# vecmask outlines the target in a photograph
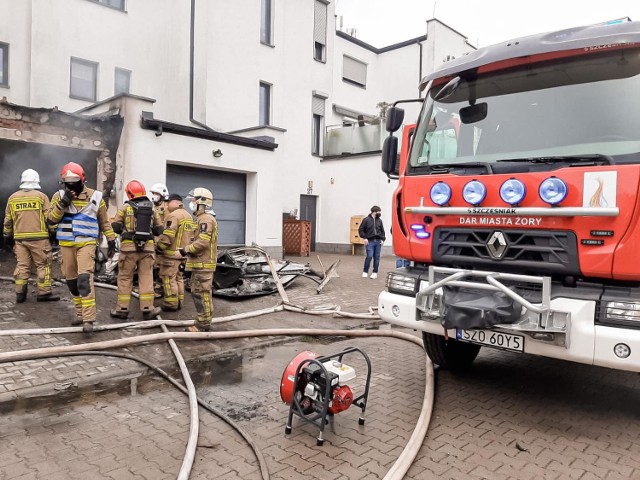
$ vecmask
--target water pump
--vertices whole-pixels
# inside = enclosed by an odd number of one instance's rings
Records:
[[[368,397],[371,373],[371,365],[368,356],[358,348],[349,348],[337,354],[326,356],[320,356],[307,350],[295,356],[284,371],[281,382],[280,391],[282,400],[290,406],[288,421],[284,433],[291,434],[293,415],[300,417],[303,421],[316,424],[320,430],[316,445],[321,446],[324,442],[323,433],[329,417],[347,410],[352,404],[361,408],[361,414],[359,418],[359,424],[364,425],[365,420],[364,416]],[[348,383],[355,379],[356,374],[353,368],[343,363],[343,357],[354,352],[358,352],[364,357],[368,369],[364,393],[356,398]]]

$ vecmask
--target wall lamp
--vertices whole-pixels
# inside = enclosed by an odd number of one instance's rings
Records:
[[[218,158],[222,157],[223,156],[223,152],[220,150],[222,149],[212,150],[213,157]]]

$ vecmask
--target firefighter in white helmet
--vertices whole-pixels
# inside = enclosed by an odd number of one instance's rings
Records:
[[[167,204],[169,193],[168,189],[166,185],[161,183],[156,183],[149,189],[149,193],[154,204],[156,213],[160,216],[160,220],[164,223],[164,220]]]
[[[195,237],[194,241],[183,248],[179,249],[180,254],[187,257],[186,270],[192,272],[191,281],[191,291],[197,312],[197,317],[195,325],[188,328],[188,331],[196,332],[201,331],[209,331],[213,313],[212,302],[212,287],[214,271],[216,270],[218,226],[212,210],[213,196],[210,190],[203,188],[196,188],[190,192],[187,198],[190,199],[190,207],[196,217],[197,225],[194,233]]]
[[[22,172],[20,189],[9,197],[6,208],[3,234],[6,245],[16,244],[14,250],[17,262],[14,274],[16,290],[16,302],[21,303],[25,301],[27,296],[27,285],[32,263],[36,265],[37,275],[37,301],[58,301],[59,297],[52,294],[51,270],[52,254],[50,239],[50,230],[46,222],[46,214],[49,208],[49,198],[40,191],[39,175],[34,169],[28,169]]]
[[[168,200],[169,192],[167,186],[162,183],[155,183],[148,191],[151,199],[154,205],[154,209],[162,224],[164,225],[165,218],[168,214]],[[161,292],[163,292],[163,287],[160,276],[161,262],[160,250],[154,262],[153,274],[154,280],[154,290],[156,293],[156,297],[161,296]],[[154,238],[157,246],[158,244],[159,237]]]

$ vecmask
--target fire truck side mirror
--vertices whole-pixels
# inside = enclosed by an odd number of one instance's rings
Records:
[[[383,172],[389,176],[397,174],[398,170],[397,164],[398,162],[398,138],[394,136],[390,136],[385,139],[383,146],[382,153],[382,162],[381,167]]]
[[[386,125],[386,130],[391,133],[398,131],[402,125],[404,120],[405,111],[401,108],[397,107],[391,107],[387,110]]]

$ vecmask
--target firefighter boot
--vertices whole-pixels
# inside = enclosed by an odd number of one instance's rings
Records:
[[[93,322],[84,322],[83,325],[83,333],[89,335],[93,333]]]
[[[57,295],[53,295],[52,293],[46,293],[48,294],[37,295],[36,299],[38,303],[39,302],[44,302],[59,301],[60,299],[61,298]]]
[[[127,319],[129,314],[129,310],[125,309],[113,309],[110,311],[110,315],[112,318]]]
[[[210,330],[210,325],[202,324],[198,322],[195,322],[195,324],[186,328],[185,331],[188,332],[194,333],[203,332],[209,332]]]
[[[22,303],[26,301],[27,295],[27,286],[26,284],[21,286],[21,290],[20,291],[16,293],[16,303]]]
[[[144,320],[150,320],[155,319],[160,313],[162,308],[156,307],[149,309],[142,312]]]

